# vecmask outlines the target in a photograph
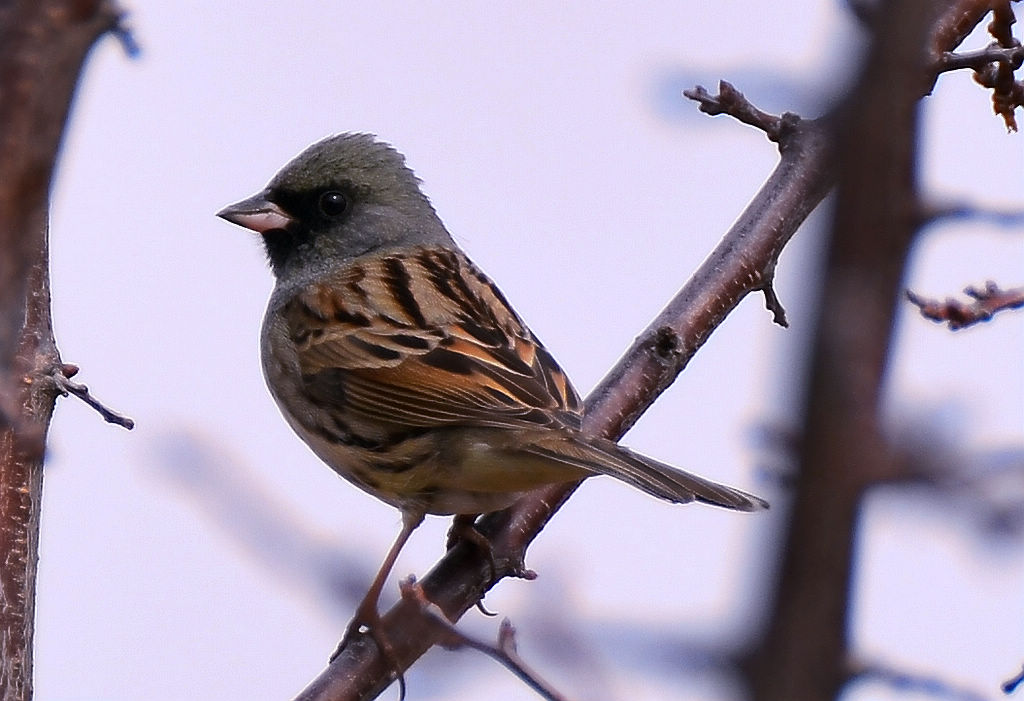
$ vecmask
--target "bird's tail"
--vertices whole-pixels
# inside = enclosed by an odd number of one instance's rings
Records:
[[[768,508],[768,503],[761,498],[737,489],[714,482],[634,452],[610,440],[590,436],[567,439],[563,435],[556,446],[542,440],[531,445],[527,452],[585,470],[590,473],[607,475],[618,479],[652,495],[676,503],[686,503],[694,500],[726,508],[743,511],[755,511]]]

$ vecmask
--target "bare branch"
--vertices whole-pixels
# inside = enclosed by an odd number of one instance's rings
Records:
[[[486,654],[500,663],[547,701],[567,701],[566,697],[552,687],[527,665],[518,654],[515,639],[515,629],[508,618],[503,619],[500,625],[496,644],[490,644],[467,635],[459,630],[444,614],[439,608],[427,599],[414,577],[410,576],[400,584],[400,590],[403,598],[414,602],[441,629],[439,644],[449,649],[470,648]]]
[[[969,286],[963,291],[974,302],[962,302],[949,297],[943,302],[933,299],[925,298],[910,290],[906,290],[906,296],[909,301],[919,307],[922,316],[938,323],[947,323],[950,330],[956,331],[983,322],[990,321],[996,312],[1024,307],[1024,287],[1002,290],[994,281],[987,281],[983,288]]]
[[[787,329],[789,325],[785,309],[777,295],[774,285],[774,273],[771,273],[761,290],[765,298],[765,305],[767,309],[773,313],[773,322],[778,325]]]
[[[952,51],[961,44],[991,11],[991,0],[951,0],[933,25],[926,50],[932,65],[936,64],[944,53]]]
[[[938,73],[964,69],[979,71],[993,63],[1009,65],[1014,71],[1024,63],[1024,47],[1019,46],[1009,47],[1002,47],[996,44],[992,44],[986,48],[974,51],[958,53],[950,52],[944,52],[936,68]]]
[[[851,680],[858,679],[872,680],[880,682],[902,692],[914,692],[934,697],[938,699],[948,699],[952,701],[988,701],[989,697],[976,691],[959,687],[933,676],[913,674],[887,666],[879,664],[862,665],[851,671]]]
[[[747,100],[744,95],[731,84],[724,80],[719,83],[719,95],[712,96],[704,87],[699,85],[692,89],[683,91],[684,96],[699,103],[701,111],[713,116],[723,114],[729,115],[742,122],[764,131],[771,141],[781,143],[799,122],[798,116],[788,112],[779,117],[763,112]]]
[[[1003,692],[1008,695],[1014,692],[1022,684],[1024,684],[1024,666],[1022,666],[1021,671],[1015,676],[1004,682],[1001,686]]]
[[[1004,228],[1012,228],[1021,226],[1024,222],[1024,209],[998,209],[968,202],[948,202],[927,204],[921,207],[920,222],[923,226],[943,220],[972,220],[985,221]]]
[[[1016,108],[1024,105],[1024,83],[1013,80],[1013,74],[1005,64],[990,64],[974,74],[975,81],[984,87],[993,90],[992,99],[994,112],[1003,117],[1008,130],[1017,132],[1017,127],[1014,114]]]
[[[141,54],[141,48],[137,41],[134,33],[128,24],[123,14],[116,18],[115,24],[110,30],[111,34],[118,40],[126,56],[130,59],[137,59]]]
[[[1018,131],[1014,113],[1017,107],[1024,105],[1024,84],[1014,79],[1014,70],[1020,67],[1020,63],[1012,64],[1001,62],[991,64],[980,70],[975,72],[975,80],[984,86],[993,90],[992,99],[994,112],[1002,117],[1009,131]],[[1012,36],[1012,26],[1016,20],[1009,0],[992,0],[992,20],[988,27],[990,33],[1000,47],[1010,50],[1020,48],[1020,42]]]
[[[1009,47],[1019,44],[1012,35],[1012,26],[1016,21],[1011,5],[1011,0],[992,0],[992,12],[993,18],[987,30],[1000,46]]]
[[[106,422],[122,426],[128,430],[134,429],[135,424],[134,420],[109,408],[91,395],[88,386],[74,382],[70,378],[78,373],[78,367],[71,364],[66,364],[54,370],[52,377],[57,386],[59,391],[63,396],[74,395],[98,412]]]

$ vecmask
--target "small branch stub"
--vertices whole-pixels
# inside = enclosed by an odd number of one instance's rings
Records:
[[[122,426],[128,430],[134,429],[135,424],[134,420],[111,409],[92,396],[87,386],[73,381],[69,379],[78,373],[79,368],[72,364],[64,364],[54,370],[52,377],[57,389],[63,396],[74,395],[98,412],[106,422]]]
[[[1022,666],[1021,670],[1017,675],[1003,683],[1001,686],[1002,690],[1005,694],[1010,694],[1017,690],[1024,682],[1024,666]]]
[[[798,116],[788,112],[779,117],[762,111],[749,102],[742,92],[726,81],[720,81],[718,95],[712,96],[704,87],[699,85],[692,89],[683,91],[684,96],[699,103],[699,110],[713,116],[723,114],[729,115],[742,122],[764,131],[770,140],[781,145],[786,136],[793,131],[800,120]]]
[[[779,326],[785,328],[789,327],[787,315],[785,309],[774,288],[774,274],[771,274],[761,290],[765,300],[765,306],[773,315],[773,322]]]
[[[121,14],[113,25],[110,30],[111,34],[118,40],[126,56],[130,59],[137,59],[141,54],[141,48],[131,27],[127,24],[125,15]]]

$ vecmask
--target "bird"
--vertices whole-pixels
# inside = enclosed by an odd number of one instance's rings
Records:
[[[611,476],[663,500],[676,503],[701,502],[738,511],[758,511],[769,505],[761,498],[684,471],[582,430],[584,406],[564,371],[508,303],[501,291],[465,254],[447,230],[400,151],[369,133],[340,133],[314,143],[285,165],[263,190],[217,212],[220,218],[260,234],[275,281],[261,330],[261,362],[268,388],[288,424],[322,461],[349,482],[402,512],[402,527],[349,626],[345,641],[354,632],[379,626],[379,596],[403,546],[427,513],[466,519],[507,507],[533,488],[600,475]]]

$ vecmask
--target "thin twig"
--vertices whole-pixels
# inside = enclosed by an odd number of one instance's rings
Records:
[[[1024,287],[1002,290],[994,281],[987,281],[983,288],[971,286],[965,288],[964,293],[974,301],[965,302],[948,297],[943,303],[938,300],[925,298],[910,290],[905,291],[908,300],[919,308],[922,316],[938,323],[947,323],[950,330],[956,331],[979,323],[991,320],[996,312],[1024,307]]]
[[[130,59],[137,59],[141,54],[141,48],[132,29],[126,21],[126,13],[121,13],[110,30],[112,35],[118,40],[126,56]]]
[[[973,68],[975,81],[992,91],[993,111],[1003,118],[1008,131],[1016,131],[1015,109],[1024,103],[1024,83],[1014,80],[1014,71],[1021,66],[1020,42],[1011,34],[1015,17],[1009,0],[952,0],[950,7],[938,24],[929,50],[935,78],[943,71],[964,68]],[[988,30],[995,42],[985,49],[957,54],[950,53],[979,22],[978,17],[992,15]]]
[[[765,300],[765,305],[767,309],[773,313],[773,322],[779,326],[785,328],[789,327],[788,321],[785,309],[778,296],[774,286],[774,266],[772,270],[765,275],[766,281],[761,290]]]
[[[967,202],[948,202],[928,204],[922,206],[919,219],[922,226],[945,220],[970,220],[987,222],[1003,228],[1020,227],[1024,222],[1024,209],[999,209]]]
[[[1016,108],[1024,104],[1024,84],[1015,80],[1014,72],[1021,64],[1011,65],[1004,63],[996,63],[988,66],[983,70],[975,73],[976,81],[993,90],[992,97],[993,109],[995,113],[1003,117],[1007,130],[1017,131],[1015,112]],[[992,0],[992,20],[988,27],[989,33],[1000,47],[1008,49],[1020,47],[1020,42],[1012,35],[1012,27],[1016,19],[1009,0]]]
[[[883,683],[896,690],[906,692],[915,692],[952,701],[988,701],[989,697],[973,690],[955,686],[948,682],[929,675],[921,675],[908,673],[882,664],[867,664],[859,667],[852,672],[851,679],[869,679]]]
[[[59,391],[63,396],[74,395],[98,412],[106,422],[122,426],[128,430],[134,429],[135,424],[134,420],[111,409],[92,396],[87,386],[73,381],[69,379],[78,372],[78,367],[71,364],[65,364],[53,372],[52,377]]]
[[[400,587],[402,598],[415,603],[444,631],[439,644],[449,649],[471,648],[487,655],[500,663],[547,701],[569,701],[566,697],[552,687],[527,665],[518,654],[515,638],[515,629],[508,618],[504,618],[500,625],[496,644],[491,644],[474,638],[462,632],[446,617],[441,609],[427,599],[421,586],[416,582],[415,577],[411,576],[401,582]]]
[[[942,54],[936,68],[937,73],[966,69],[979,71],[990,64],[997,63],[1011,66],[1014,70],[1021,67],[1024,62],[1024,46],[1004,47],[993,44],[983,49],[961,53],[947,52]]]
[[[1000,46],[1009,47],[1018,43],[1012,34],[1012,26],[1016,21],[1013,10],[1011,6],[1011,0],[993,0],[992,5],[992,12],[993,18],[987,29],[992,37],[998,42]]]
[[[719,82],[719,94],[712,96],[704,87],[699,85],[692,89],[683,91],[684,96],[699,103],[701,111],[711,115],[727,114],[742,122],[764,131],[772,142],[780,143],[801,120],[798,116],[788,112],[779,117],[760,110],[747,100],[744,95],[731,84],[725,80]]]
[[[1021,670],[1017,675],[1006,681],[1001,686],[1002,691],[1007,695],[1013,693],[1022,684],[1024,684],[1024,666],[1022,666]]]

